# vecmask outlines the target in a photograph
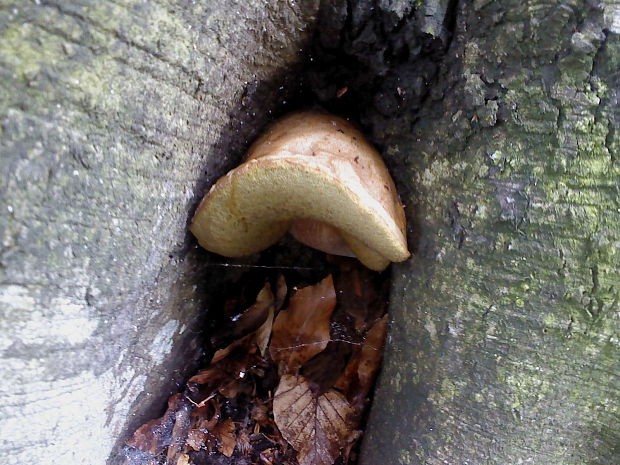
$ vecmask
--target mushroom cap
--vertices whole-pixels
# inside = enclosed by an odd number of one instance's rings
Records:
[[[405,235],[405,215],[392,179],[379,154],[350,123],[340,118],[317,112],[302,112],[289,115],[278,121],[250,147],[246,161],[218,180],[202,201],[189,228],[204,248],[221,255],[233,257],[248,255],[264,249],[276,242],[290,229],[298,239],[309,245],[332,253],[353,254],[369,268],[382,270],[392,261],[403,261],[409,257]],[[338,233],[341,239],[335,238],[329,246],[316,238],[320,235]]]

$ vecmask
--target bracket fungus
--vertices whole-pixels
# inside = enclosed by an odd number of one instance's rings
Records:
[[[300,242],[328,253],[356,257],[371,270],[383,270],[391,263],[406,260],[410,255],[406,244],[404,211],[392,179],[380,155],[350,123],[341,118],[319,112],[302,112],[289,115],[276,122],[250,147],[246,161],[219,179],[203,199],[189,227],[201,246],[220,255],[234,257],[249,255],[263,250],[276,242],[288,231]]]

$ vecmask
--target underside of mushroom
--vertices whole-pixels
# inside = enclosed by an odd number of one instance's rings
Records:
[[[405,234],[405,215],[392,179],[379,154],[349,122],[335,116],[314,112],[303,112],[290,115],[278,121],[251,146],[245,162],[218,180],[202,201],[193,219],[190,229],[204,248],[221,255],[235,257],[253,254],[271,246],[289,231],[299,241],[311,247],[336,255],[355,256],[366,266],[375,270],[383,270],[392,262],[403,261],[409,257]]]

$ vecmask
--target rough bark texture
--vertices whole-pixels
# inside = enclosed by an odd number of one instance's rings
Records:
[[[387,154],[394,154],[404,162],[395,172],[405,195],[415,255],[411,262],[394,267],[389,345],[363,448],[362,464],[504,464],[611,465],[620,463],[620,347],[620,159],[619,104],[620,80],[620,4],[609,2],[583,1],[476,1],[455,5],[456,21],[453,40],[438,77],[414,122],[409,114],[395,118],[377,134]]]
[[[117,462],[114,454],[133,428],[160,413],[168,396],[200,357],[201,315],[218,274],[204,268],[205,256],[191,245],[186,223],[207,185],[238,161],[242,148],[286,98],[287,74],[301,61],[300,52],[309,40],[318,2],[262,1],[87,1],[7,0],[0,2],[0,218],[0,464],[100,464]]]

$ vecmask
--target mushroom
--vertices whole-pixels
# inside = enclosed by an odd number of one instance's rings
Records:
[[[299,241],[311,247],[336,255],[355,256],[370,269],[383,271],[391,261],[403,261],[409,257],[405,234],[405,215],[392,179],[380,155],[349,122],[341,118],[317,112],[299,112],[287,116],[276,122],[250,148],[245,162],[218,180],[201,202],[190,227],[201,246],[220,255],[235,257],[249,255],[261,251],[276,242],[288,231]]]

